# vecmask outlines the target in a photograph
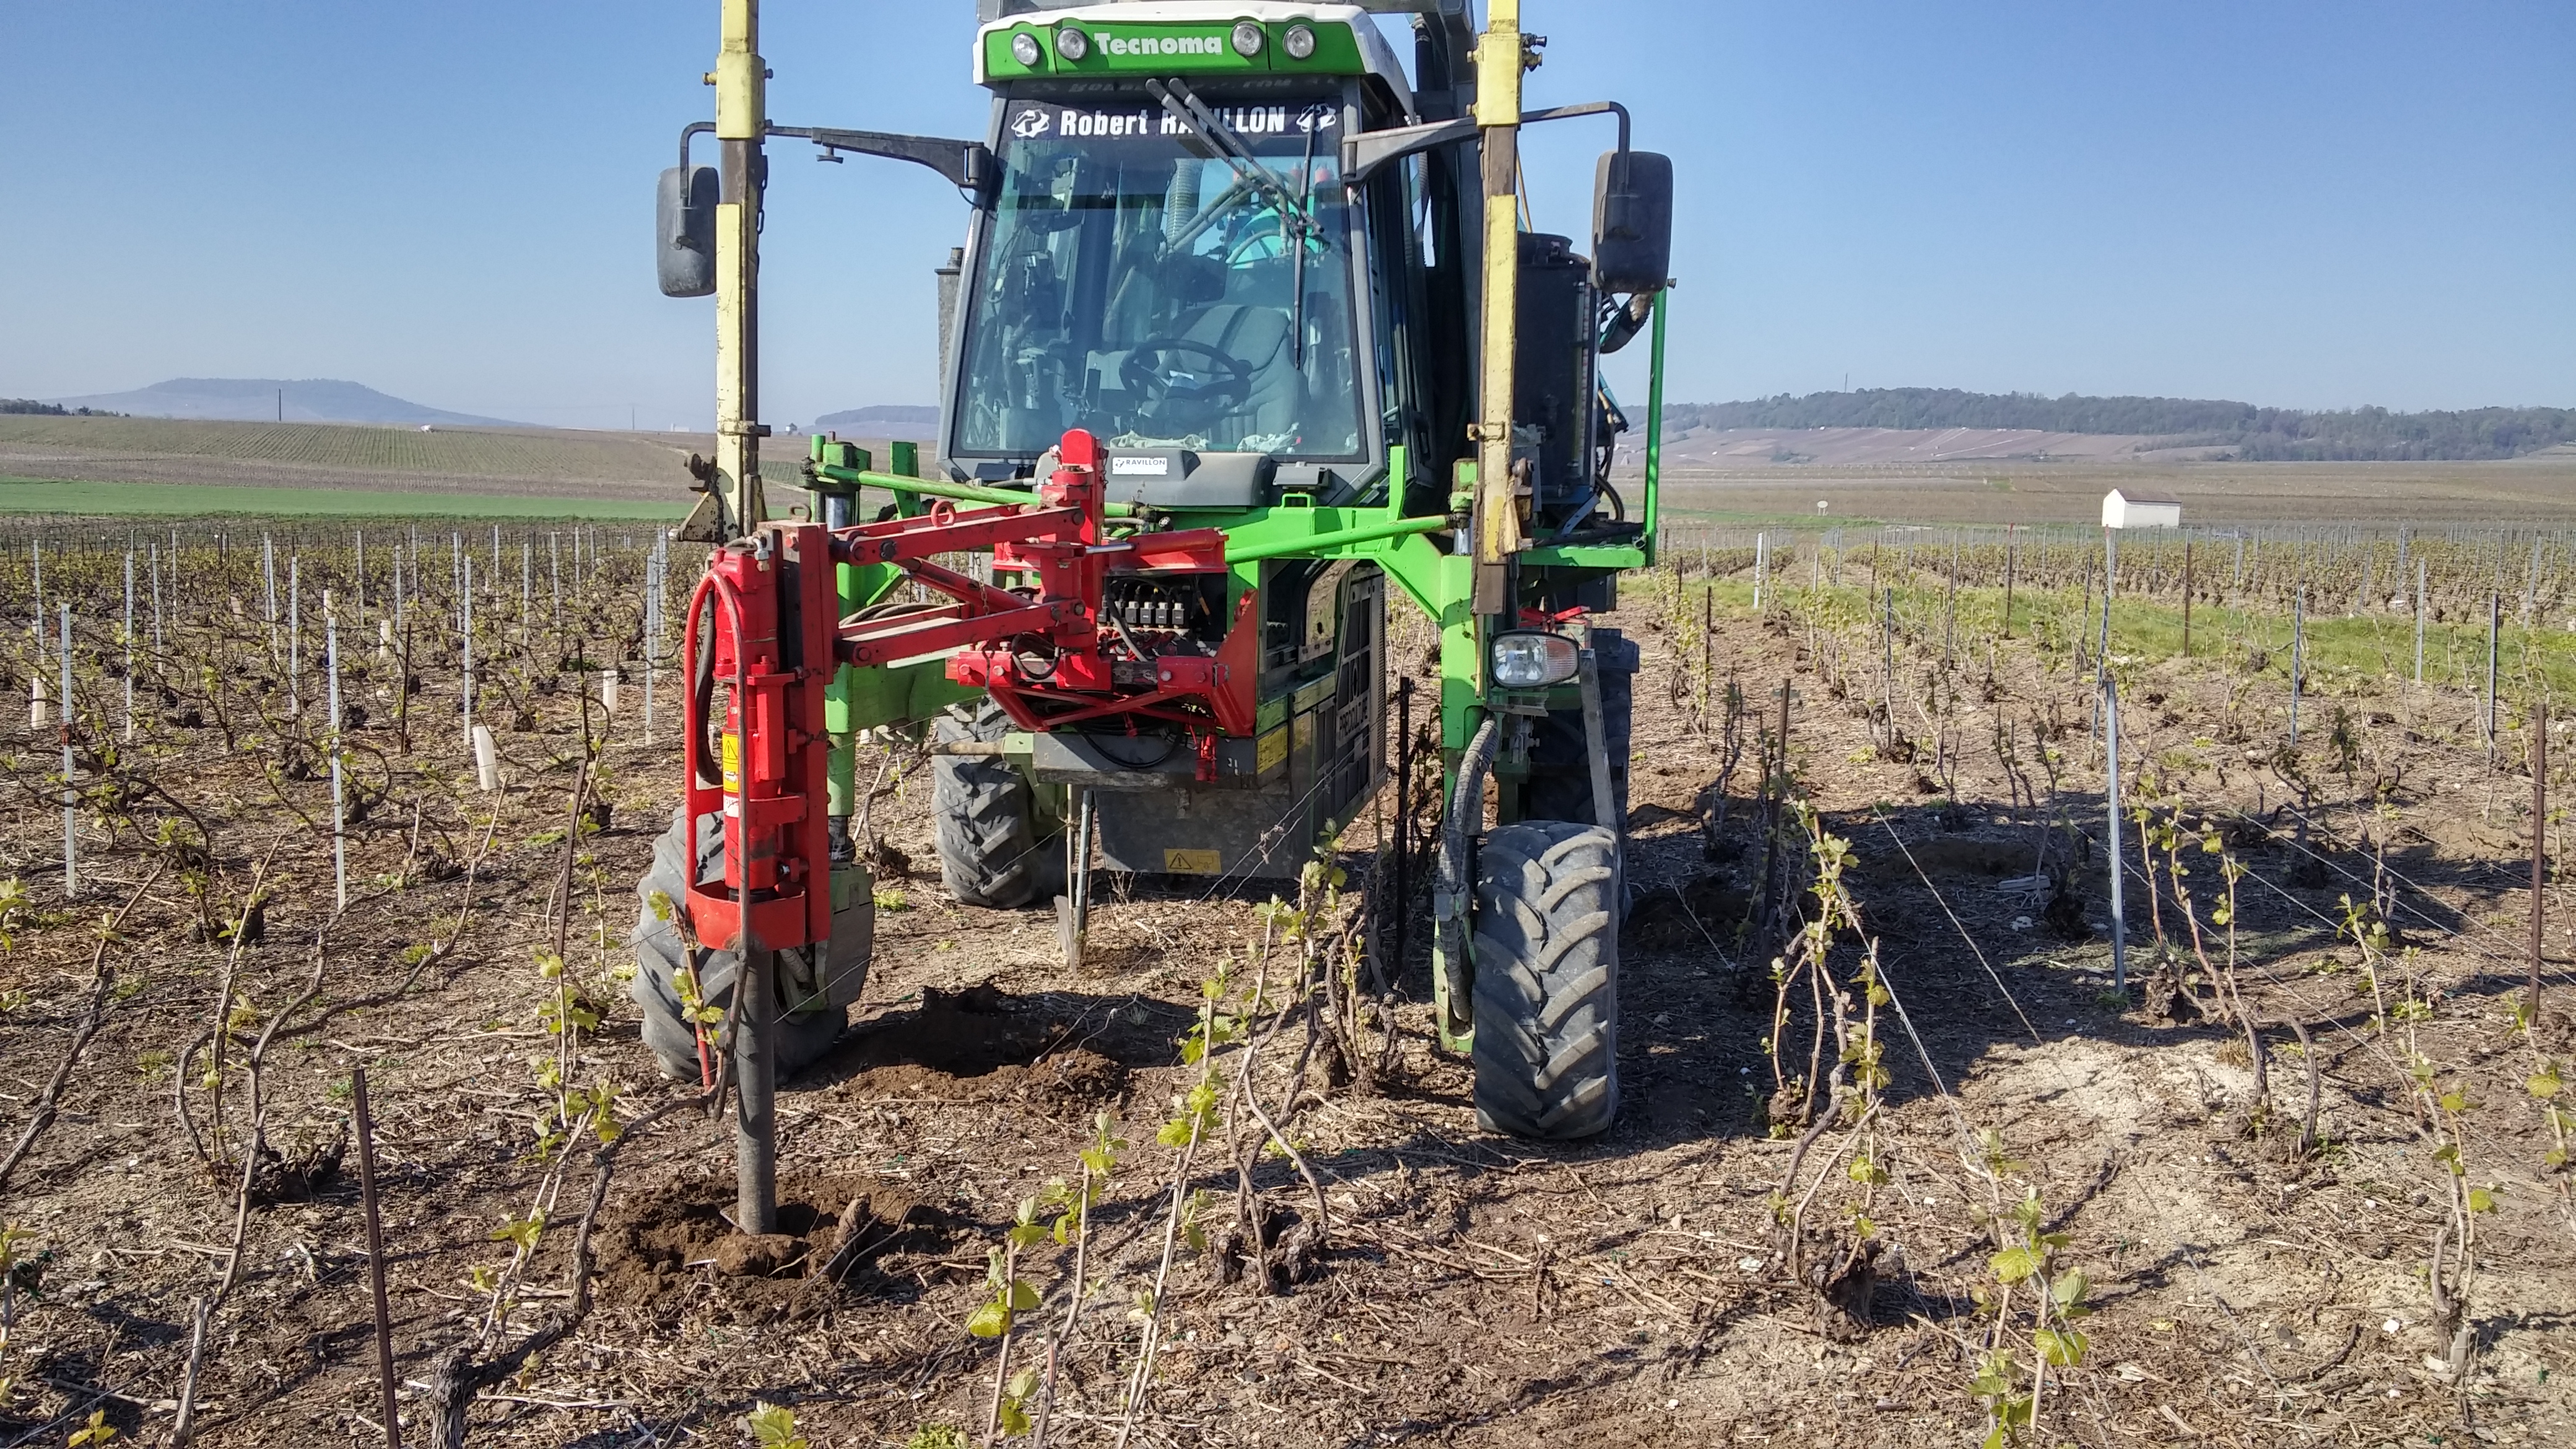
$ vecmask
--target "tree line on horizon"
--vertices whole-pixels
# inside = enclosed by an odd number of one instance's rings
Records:
[[[124,415],[84,407],[68,409],[60,405],[29,399],[0,398],[0,415],[69,416],[120,416]]]
[[[2272,408],[2234,401],[2125,396],[1986,394],[1955,389],[1897,388],[1818,393],[1711,404],[1666,404],[1666,436],[1690,429],[1870,427],[1896,429],[1980,428],[2148,437],[2157,448],[2223,448],[2240,461],[2415,461],[2504,459],[2576,440],[2576,408],[2493,408],[2405,413],[2371,405],[2342,411]]]

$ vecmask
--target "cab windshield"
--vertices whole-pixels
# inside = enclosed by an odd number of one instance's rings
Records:
[[[955,454],[1033,456],[1078,426],[1118,447],[1257,452],[1298,459],[1357,461],[1361,457],[1359,375],[1354,363],[1347,210],[1338,175],[1338,104],[1318,102],[1213,107],[1253,153],[1254,162],[1226,157],[1152,102],[1101,106],[1017,101],[1005,113],[1002,190],[968,292]]]

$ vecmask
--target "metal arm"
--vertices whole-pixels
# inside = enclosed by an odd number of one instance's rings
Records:
[[[971,196],[979,199],[989,191],[995,180],[991,152],[981,142],[893,133],[816,127],[785,127],[770,125],[767,135],[811,140],[824,153],[819,159],[838,162],[842,151],[908,161],[928,167]]]

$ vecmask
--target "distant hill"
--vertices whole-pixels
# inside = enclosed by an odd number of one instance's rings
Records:
[[[813,430],[818,433],[837,431],[855,436],[922,442],[936,442],[940,411],[937,406],[875,405],[844,410],[823,415],[815,420]]]
[[[134,416],[207,420],[274,421],[283,421],[413,425],[486,426],[526,426],[514,422],[435,409],[397,398],[351,381],[331,379],[248,379],[178,378],[124,393],[48,399],[62,408],[117,412]]]
[[[1976,393],[1953,389],[1903,388],[1829,392],[1714,404],[1666,405],[1667,433],[1697,429],[1964,428],[2145,437],[2157,448],[2222,448],[2239,461],[2478,460],[2516,457],[2576,440],[2576,408],[2501,408],[2397,414],[2380,407],[2319,411],[2273,408],[2231,401],[2136,397]]]

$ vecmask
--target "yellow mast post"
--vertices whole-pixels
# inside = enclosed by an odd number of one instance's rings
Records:
[[[758,476],[759,437],[767,430],[758,424],[757,248],[763,185],[766,68],[758,50],[757,0],[722,0],[719,56],[707,79],[716,89],[716,134],[720,148],[720,197],[716,212],[717,362],[716,476],[711,485],[720,510],[716,524],[720,541],[745,535],[766,517]]]
[[[717,327],[717,469],[709,491],[717,499],[719,541],[740,538],[756,529],[765,516],[757,470],[759,457],[757,323],[758,228],[763,184],[766,68],[758,52],[757,0],[721,0],[720,53],[708,78],[716,87],[721,190],[716,219]],[[775,954],[756,941],[747,910],[741,924],[731,1049],[736,1088],[737,1203],[734,1226],[746,1234],[772,1233],[776,1225],[774,1103],[776,1055]]]
[[[1517,142],[1521,111],[1523,71],[1530,66],[1532,51],[1519,27],[1520,0],[1490,0],[1488,25],[1477,43],[1475,119],[1480,130],[1484,208],[1480,394],[1477,427],[1477,498],[1472,611],[1479,616],[1505,615],[1511,610],[1506,591],[1507,561],[1525,545],[1512,460],[1519,235]]]

